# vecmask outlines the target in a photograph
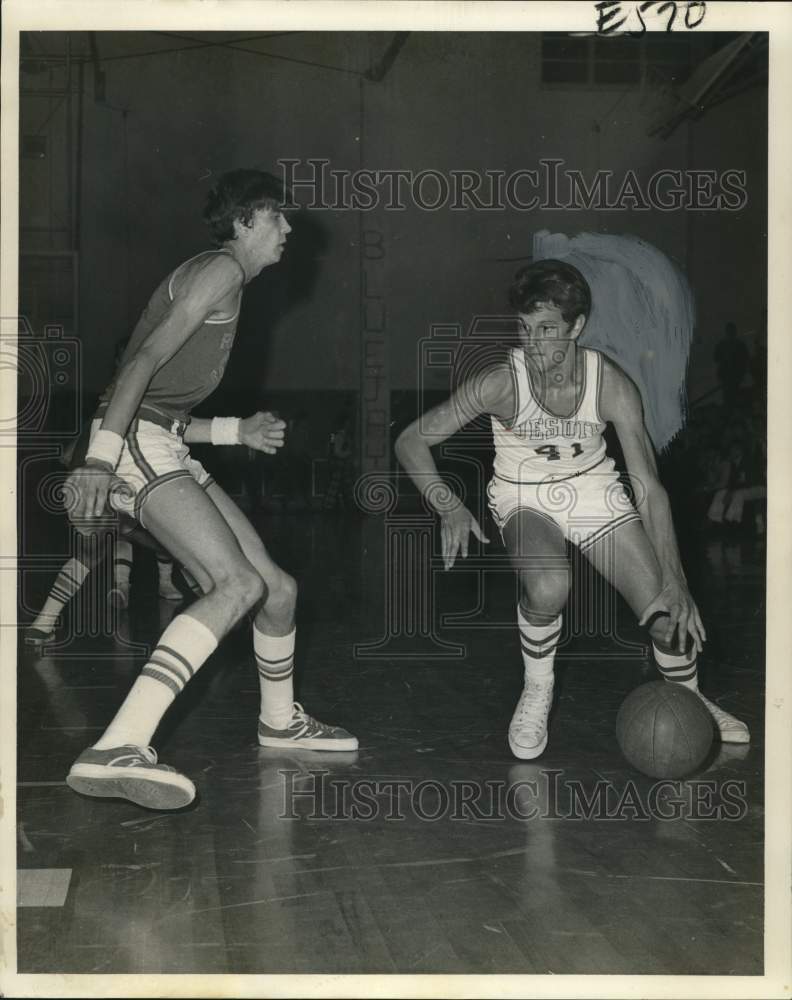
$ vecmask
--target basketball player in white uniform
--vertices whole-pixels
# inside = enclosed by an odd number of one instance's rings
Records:
[[[561,613],[569,593],[570,573],[565,544],[569,540],[622,595],[650,633],[657,665],[665,679],[693,689],[711,712],[723,742],[748,743],[748,728],[698,692],[697,659],[707,635],[683,573],[666,492],[660,482],[638,390],[624,372],[603,354],[576,346],[591,308],[591,292],[579,270],[562,261],[542,259],[519,271],[509,291],[510,304],[520,319],[520,345],[463,384],[447,401],[427,412],[401,434],[395,446],[398,459],[441,520],[442,552],[447,570],[459,554],[466,558],[470,533],[487,543],[479,523],[439,476],[430,449],[482,414],[491,415],[496,452],[494,474],[488,488],[488,502],[520,581],[520,598],[517,612],[526,681],[507,734],[511,750],[520,760],[537,758],[547,745],[547,722],[553,695],[555,651],[561,634]],[[607,422],[612,423],[621,444],[635,499],[634,506],[619,479],[602,437]]]

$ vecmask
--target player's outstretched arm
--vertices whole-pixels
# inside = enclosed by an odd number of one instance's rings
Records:
[[[644,528],[655,553],[660,568],[662,584],[661,591],[643,613],[640,624],[644,624],[656,611],[666,611],[670,615],[665,640],[670,647],[676,630],[679,652],[684,653],[688,634],[700,652],[706,635],[698,609],[690,594],[682,565],[672,519],[669,498],[659,479],[653,448],[644,421],[641,397],[634,383],[612,362],[606,361],[600,396],[600,412],[602,417],[613,424],[620,441]]]
[[[482,542],[489,543],[476,519],[440,476],[430,448],[440,444],[481,414],[489,413],[511,419],[514,408],[514,390],[510,374],[506,368],[496,367],[467,382],[446,401],[431,409],[405,429],[396,441],[395,452],[399,461],[429,505],[441,518],[442,553],[446,570],[452,567],[459,552],[466,559],[468,552],[469,536],[472,532]]]
[[[240,290],[243,279],[239,266],[226,255],[218,255],[202,268],[196,270],[181,286],[166,314],[135,353],[121,368],[99,432],[95,437],[84,466],[75,470],[67,481],[66,492],[73,498],[68,514],[75,524],[84,525],[86,521],[103,513],[125,434],[153,376],[179,349],[228,296]]]
[[[193,418],[188,425],[184,435],[184,440],[187,444],[210,443],[238,444],[269,454],[275,454],[285,443],[286,422],[270,412],[258,412],[247,418]],[[223,421],[236,421],[235,440],[218,440],[216,420]]]

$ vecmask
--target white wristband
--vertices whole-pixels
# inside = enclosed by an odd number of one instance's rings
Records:
[[[108,463],[114,470],[118,463],[124,443],[124,439],[116,433],[105,429],[99,429],[93,434],[86,457],[86,461],[91,459]]]
[[[240,444],[240,418],[236,417],[214,417],[211,423],[211,443],[214,445],[236,445]]]

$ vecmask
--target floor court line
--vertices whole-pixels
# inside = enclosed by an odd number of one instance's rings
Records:
[[[61,907],[65,904],[72,875],[72,868],[58,868],[54,869],[17,869],[17,907]]]

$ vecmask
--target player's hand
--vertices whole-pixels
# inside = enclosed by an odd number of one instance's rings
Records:
[[[95,520],[106,513],[108,497],[113,489],[129,490],[129,487],[118,478],[106,463],[92,462],[73,471],[64,484],[63,492],[66,509],[71,522],[80,532],[90,534],[96,527]]]
[[[666,646],[672,647],[675,631],[677,635],[677,648],[680,654],[684,654],[689,634],[699,654],[702,650],[707,636],[697,607],[691,596],[685,583],[681,580],[670,581],[645,610],[638,624],[643,625],[658,611],[666,612],[669,616],[665,634],[663,640]]]
[[[441,514],[441,544],[445,570],[450,569],[454,564],[457,554],[461,552],[462,558],[467,558],[470,533],[474,534],[482,543],[489,544],[489,540],[484,534],[476,519],[462,503],[450,510]]]
[[[270,454],[274,454],[283,446],[285,439],[286,422],[269,412],[258,412],[253,415],[240,421],[239,437],[240,443],[250,448]]]

